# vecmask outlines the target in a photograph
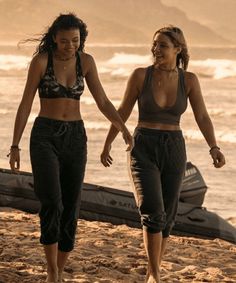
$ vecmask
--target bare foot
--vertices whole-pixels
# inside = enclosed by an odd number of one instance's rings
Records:
[[[62,272],[58,272],[58,283],[63,283],[63,279]]]
[[[58,281],[47,281],[50,279],[47,278],[45,282],[46,283],[58,283]]]
[[[46,282],[49,283],[58,283],[58,272],[57,270],[53,271],[49,271],[48,269],[47,273],[47,277]]]
[[[148,282],[150,275],[150,269],[148,264],[146,275],[145,278],[145,283],[149,283]]]
[[[161,283],[160,278],[160,276],[158,275],[156,276],[150,275],[148,280],[147,283]]]

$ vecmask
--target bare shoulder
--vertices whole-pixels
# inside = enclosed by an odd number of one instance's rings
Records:
[[[192,72],[184,71],[184,77],[187,84],[191,83],[189,84],[194,83],[198,81],[198,78],[196,74]]]
[[[134,69],[134,70],[131,74],[129,79],[129,83],[130,83],[137,86],[140,90],[142,88],[146,73],[147,69],[147,67],[141,67]]]
[[[92,55],[89,54],[84,52],[79,52],[80,59],[81,61],[81,65],[83,72],[83,73],[85,77],[88,72],[92,67],[95,67],[95,61]]]
[[[42,66],[46,64],[47,66],[48,57],[48,53],[47,52],[36,54],[37,55],[33,56],[31,63],[32,61],[32,64],[40,66],[40,65]]]
[[[82,63],[83,60],[86,64],[87,63],[93,61],[94,61],[94,60],[93,56],[85,52],[79,52],[80,58]]]
[[[40,73],[41,75],[45,73],[47,65],[48,59],[48,53],[45,52],[45,53],[36,54],[32,59],[30,65],[30,69],[35,72]]]
[[[144,78],[147,70],[147,67],[138,67],[140,68],[136,68],[131,75],[137,77],[135,78],[140,78],[140,79]]]
[[[143,68],[145,67],[140,67],[135,69],[134,69],[130,76],[130,80],[132,81],[136,81],[138,83],[142,83],[144,81],[147,69],[147,67]]]
[[[185,83],[186,90],[188,94],[195,88],[195,89],[201,87],[199,86],[199,82],[198,78],[196,74],[192,72],[184,71],[184,75]]]

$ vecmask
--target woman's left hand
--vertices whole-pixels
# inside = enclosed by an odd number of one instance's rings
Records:
[[[100,160],[102,164],[106,167],[110,167],[112,164],[113,160],[110,154],[111,149],[111,145],[105,145],[103,150],[100,156]]]
[[[225,165],[225,158],[223,154],[219,149],[215,148],[216,149],[212,149],[210,152],[210,154],[213,160],[213,164],[216,168],[220,168]]]

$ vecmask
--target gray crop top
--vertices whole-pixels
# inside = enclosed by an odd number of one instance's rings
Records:
[[[139,121],[140,122],[152,122],[168,124],[175,125],[179,125],[181,114],[183,114],[187,107],[187,97],[185,89],[183,69],[178,68],[178,84],[176,100],[173,106],[167,108],[163,108],[158,105],[154,99],[153,95],[152,82],[153,75],[154,65],[152,65],[147,68],[142,91],[138,97]]]

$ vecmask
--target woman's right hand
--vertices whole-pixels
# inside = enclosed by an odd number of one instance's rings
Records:
[[[112,164],[113,159],[112,158],[110,155],[111,147],[111,145],[107,146],[104,146],[104,148],[100,156],[101,163],[106,167],[110,167]]]
[[[10,167],[13,172],[15,172],[19,171],[20,167],[20,149],[15,148],[11,148],[9,155],[10,159],[9,161]]]
[[[133,138],[132,136],[126,127],[125,128],[123,132],[122,131],[122,136],[125,142],[128,146],[128,149],[127,147],[126,151],[130,151],[132,149],[133,145]]]

